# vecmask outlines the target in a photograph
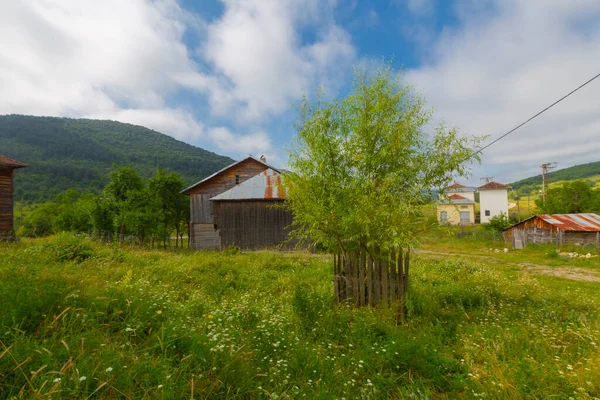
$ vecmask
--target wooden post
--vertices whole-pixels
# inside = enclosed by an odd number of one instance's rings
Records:
[[[337,263],[338,255],[334,253],[333,256],[333,264],[334,276],[333,280],[336,303],[340,302],[339,294],[340,295],[339,291],[338,280],[338,268]]]
[[[360,304],[359,280],[359,257],[358,252],[354,253],[353,254],[353,287],[354,305],[358,307]]]
[[[365,276],[366,258],[364,254],[359,254],[358,258],[359,278],[359,305],[362,306],[366,305],[365,281]]]
[[[373,274],[374,278],[373,287],[373,295],[374,301],[373,305],[378,305],[381,300],[381,270],[380,261],[378,257],[373,260]]]
[[[373,261],[369,254],[367,256],[366,260],[367,264],[367,282],[368,298],[368,302],[369,306],[372,306],[374,301],[373,290]]]
[[[388,303],[389,299],[388,286],[388,274],[389,270],[388,265],[388,260],[384,258],[381,262],[382,280],[381,284],[382,292],[382,302]]]
[[[391,303],[394,303],[397,299],[397,290],[396,292],[397,284],[397,272],[395,258],[396,258],[394,250],[390,255],[389,267],[390,275],[390,282],[389,286],[390,298]]]

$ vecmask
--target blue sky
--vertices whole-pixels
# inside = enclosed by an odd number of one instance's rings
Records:
[[[319,86],[331,97],[341,97],[350,90],[352,67],[390,59],[407,84],[412,84],[435,110],[435,119],[427,130],[442,122],[466,134],[499,136],[600,71],[600,3],[596,0],[406,0],[370,1],[348,0],[109,0],[31,0],[27,2],[0,0],[0,113],[10,113],[110,119],[143,125],[187,142],[233,158],[265,154],[273,164],[285,166],[298,105],[303,95],[313,96]],[[507,182],[539,173],[539,164],[554,160],[562,167],[599,160],[600,116],[598,101],[600,82],[595,82],[555,109],[485,151],[482,164],[473,167],[472,185],[483,175]]]

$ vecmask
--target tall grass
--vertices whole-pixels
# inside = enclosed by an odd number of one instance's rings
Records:
[[[327,257],[307,254],[166,251],[113,247],[70,236],[17,244],[0,244],[0,398],[315,398],[550,398],[592,398],[600,396],[600,329],[597,284],[530,276],[515,269],[470,262],[421,257],[415,259],[411,277],[408,324],[396,327],[392,313],[384,309],[354,309],[332,305],[331,262]]]

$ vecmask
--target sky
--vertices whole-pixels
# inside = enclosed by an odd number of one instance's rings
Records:
[[[600,72],[600,1],[596,0],[107,0],[0,0],[0,114],[20,114],[116,120],[146,126],[191,144],[237,159],[264,154],[272,165],[286,166],[288,149],[294,137],[299,104],[303,96],[313,97],[321,87],[329,98],[341,98],[351,90],[353,67],[389,60],[403,81],[424,96],[434,113],[434,121],[425,128],[432,131],[440,122],[467,135],[487,135],[490,142]],[[463,183],[478,184],[482,176],[506,183],[538,174],[542,163],[557,162],[559,168],[600,160],[600,78],[532,122],[484,151],[481,164],[472,166],[472,177]]]

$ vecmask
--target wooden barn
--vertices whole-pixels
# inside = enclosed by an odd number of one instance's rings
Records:
[[[278,191],[281,177],[279,170],[267,164],[265,158],[257,159],[250,156],[223,169],[181,192],[190,196],[190,249],[213,249],[231,245],[235,245],[245,248],[259,248],[270,247],[282,242],[284,228],[291,222],[291,215],[280,209],[270,209],[267,205],[282,202],[283,191]],[[249,180],[258,176],[262,176],[234,192],[227,193],[230,189],[237,188]],[[254,194],[260,192],[262,187],[262,195]]]
[[[258,249],[294,245],[287,242],[288,236],[288,228],[292,222],[292,216],[290,212],[280,207],[285,199],[285,192],[281,182],[281,174],[270,168],[227,191],[212,198],[214,222],[221,238],[221,246],[238,246],[245,249]]]
[[[13,198],[14,188],[13,181],[15,169],[27,167],[28,165],[1,155],[0,156],[0,239],[9,240],[14,238],[14,214],[13,216],[14,209]]]
[[[531,243],[538,243],[555,244],[559,246],[563,244],[594,244],[600,251],[600,216],[592,213],[579,213],[577,214],[546,214],[536,215],[508,228],[504,232],[504,239],[508,242],[512,243],[513,248],[520,249]]]

